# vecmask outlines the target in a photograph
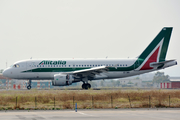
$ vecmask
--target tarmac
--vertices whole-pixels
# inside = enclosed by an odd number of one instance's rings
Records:
[[[67,120],[92,120],[137,120],[180,120],[180,109],[178,108],[166,108],[156,109],[152,108],[150,109],[101,109],[83,110],[79,110],[76,112],[73,110],[29,110],[31,111],[26,110],[22,110],[4,111],[0,111],[0,120],[60,120],[58,119]]]

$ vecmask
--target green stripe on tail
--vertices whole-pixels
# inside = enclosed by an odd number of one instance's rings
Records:
[[[167,51],[169,43],[170,37],[171,37],[171,33],[173,28],[171,27],[164,27],[154,39],[149,45],[142,53],[139,57],[141,59],[145,60],[146,58],[152,51],[161,41],[164,37],[164,40],[160,54],[159,58],[159,62],[165,61]]]

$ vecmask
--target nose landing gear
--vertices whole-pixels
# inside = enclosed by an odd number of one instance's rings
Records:
[[[31,88],[31,80],[29,80],[27,87],[28,90],[32,89]]]
[[[83,83],[82,85],[82,89],[90,89],[91,87],[92,86],[88,83]]]

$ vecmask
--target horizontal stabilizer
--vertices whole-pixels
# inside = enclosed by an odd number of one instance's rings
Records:
[[[176,61],[174,60],[166,60],[168,61],[158,62],[150,63],[150,66],[153,67],[157,67],[159,69],[163,67],[164,65],[173,61]]]

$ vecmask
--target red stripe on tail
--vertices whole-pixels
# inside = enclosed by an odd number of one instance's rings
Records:
[[[154,68],[150,67],[150,63],[153,62],[157,62],[157,58],[159,50],[160,47],[159,46],[156,50],[150,57],[142,67],[140,70],[142,70],[152,69]]]

